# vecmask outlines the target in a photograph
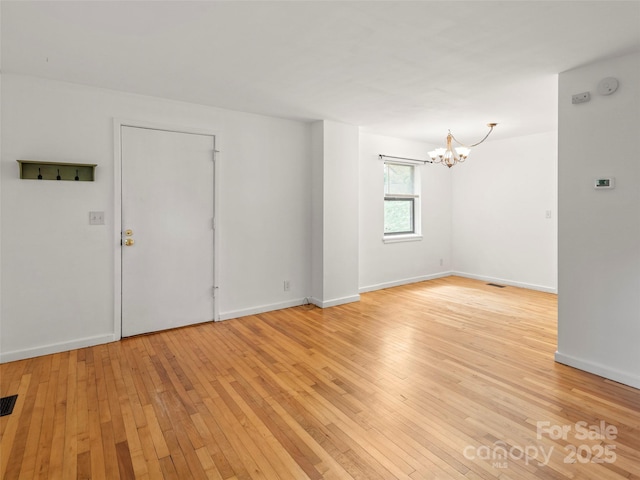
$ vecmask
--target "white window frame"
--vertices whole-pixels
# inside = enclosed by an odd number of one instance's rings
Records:
[[[423,164],[405,161],[383,161],[383,179],[384,177],[384,169],[388,165],[396,165],[409,166],[413,168],[413,194],[387,194],[385,186],[383,181],[383,243],[392,243],[414,241],[418,241],[422,240],[421,222],[421,193],[420,170],[415,167]],[[414,231],[410,233],[388,233],[384,232],[384,205],[387,200],[401,200],[404,199],[409,199],[413,200],[413,215]]]

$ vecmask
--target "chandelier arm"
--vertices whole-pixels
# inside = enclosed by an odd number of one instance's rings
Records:
[[[476,146],[482,143],[486,140],[493,130],[494,128],[497,124],[492,123],[487,125],[491,128],[490,129],[488,133],[487,133],[483,139],[476,143],[471,145],[466,145],[456,139],[454,135],[449,131],[449,133],[454,141],[460,145],[467,148],[471,148]]]

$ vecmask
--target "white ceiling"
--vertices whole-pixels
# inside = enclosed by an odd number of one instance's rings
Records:
[[[372,132],[442,143],[449,127],[462,142],[472,142],[485,135],[487,122],[500,122],[492,138],[503,138],[554,130],[557,123],[557,73],[611,56],[640,51],[640,1],[422,1],[320,1],[248,2],[116,1],[40,2],[1,1],[2,41],[2,72],[31,75],[262,114],[307,120],[326,119],[362,126]],[[584,90],[595,90],[595,85],[587,84]]]

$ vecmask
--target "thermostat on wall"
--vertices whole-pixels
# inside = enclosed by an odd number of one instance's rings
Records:
[[[615,180],[612,176],[608,178],[599,178],[594,180],[594,188],[597,189],[613,189],[615,185]]]

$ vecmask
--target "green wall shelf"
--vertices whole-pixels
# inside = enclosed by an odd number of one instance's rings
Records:
[[[20,179],[47,180],[84,181],[95,181],[95,169],[98,164],[65,163],[63,162],[48,162],[28,160],[17,160],[20,168]]]

